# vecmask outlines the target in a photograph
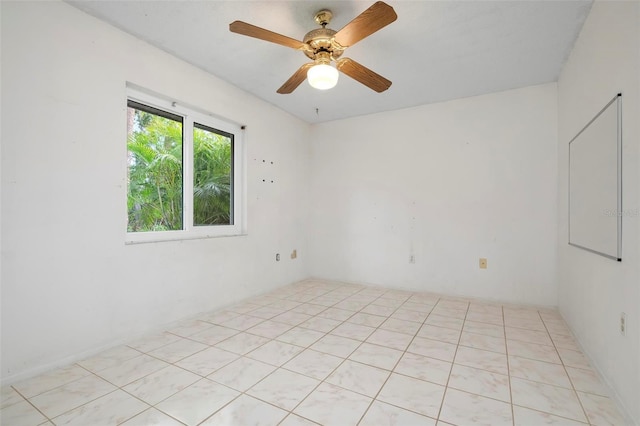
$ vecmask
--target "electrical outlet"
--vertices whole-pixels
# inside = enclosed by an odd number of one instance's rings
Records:
[[[291,259],[296,259],[297,257],[297,251],[298,250],[294,249],[291,254],[291,256],[290,254]]]
[[[413,255],[410,255],[409,262],[411,264],[415,264],[415,255],[411,254]]]
[[[626,335],[626,315],[623,311],[620,316],[620,334],[624,336]]]
[[[276,261],[280,261],[280,255],[278,252],[276,255]]]
[[[487,259],[485,258],[480,258],[479,261],[479,268],[482,269],[487,269]]]

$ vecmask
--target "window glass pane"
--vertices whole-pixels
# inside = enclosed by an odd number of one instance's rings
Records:
[[[128,232],[179,230],[183,229],[183,203],[182,199],[183,163],[183,126],[181,117],[133,102],[128,101],[128,137],[127,141],[128,153]]]
[[[195,123],[193,136],[194,150],[194,179],[193,186],[194,226],[227,225],[233,224],[233,169],[232,165],[233,157],[233,135]]]

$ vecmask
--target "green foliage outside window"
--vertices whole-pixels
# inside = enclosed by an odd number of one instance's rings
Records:
[[[128,157],[129,176],[128,189],[128,232],[183,230],[183,124],[176,120],[133,108],[129,108]],[[194,225],[227,225],[231,223],[232,146],[231,139],[203,126],[199,126],[193,129],[194,167],[194,189],[193,193]]]
[[[232,179],[232,144],[230,138],[206,129],[195,127],[194,132],[194,188],[193,192],[194,212],[194,225],[227,225],[232,223],[230,209],[231,205]]]

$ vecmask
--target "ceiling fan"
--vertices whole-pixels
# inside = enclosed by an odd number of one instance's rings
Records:
[[[339,71],[377,92],[383,92],[391,86],[392,82],[380,75],[349,58],[340,58],[345,49],[353,45],[396,20],[397,16],[393,8],[379,0],[337,32],[327,27],[333,15],[330,10],[322,10],[315,14],[314,20],[322,27],[308,32],[301,41],[240,21],[235,21],[229,25],[230,31],[236,33],[264,40],[302,51],[309,58],[314,61],[303,64],[276,92],[284,95],[291,93],[307,78],[313,87],[323,90],[329,89],[335,86],[338,79]],[[329,64],[335,61],[335,68]]]

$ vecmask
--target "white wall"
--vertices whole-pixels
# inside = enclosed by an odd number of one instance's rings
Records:
[[[65,362],[172,321],[233,302],[306,277],[306,231],[309,148],[309,126],[304,123],[218,79],[89,16],[61,2],[2,2],[2,380],[12,381]],[[248,236],[125,246],[124,242],[126,226],[126,80],[248,126]],[[295,261],[287,255],[296,247],[300,255]],[[277,251],[283,253],[281,263],[274,262]]]
[[[313,126],[310,252],[310,273],[315,277],[388,285],[397,287],[544,305],[556,305],[557,157],[557,91],[554,83],[380,114],[349,119]],[[488,258],[488,270],[479,270],[479,257]],[[413,253],[416,264],[408,263]]]
[[[639,208],[640,178],[638,171],[640,164],[640,2],[604,2],[596,1],[559,79],[559,134],[558,141],[559,187],[559,308],[586,352],[604,376],[637,424],[640,424],[640,217],[637,213]],[[568,141],[618,92],[623,92],[623,208],[628,214],[623,217],[623,243],[621,264],[567,245]],[[619,321],[621,311],[627,313],[627,336],[620,336]]]

